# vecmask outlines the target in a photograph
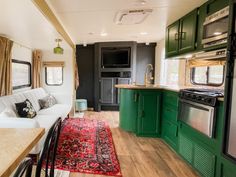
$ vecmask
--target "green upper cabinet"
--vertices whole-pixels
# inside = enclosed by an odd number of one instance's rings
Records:
[[[138,111],[137,130],[137,134],[138,136],[142,136],[155,137],[160,136],[160,107],[161,95],[161,91],[143,90],[139,92],[139,102]]]
[[[198,10],[196,9],[182,18],[180,20],[180,29],[179,46],[179,52],[180,54],[192,51],[195,49],[196,37],[197,24],[197,20]]]
[[[187,53],[192,51],[195,50],[196,36],[197,25],[198,9],[196,9],[191,12],[179,20],[167,27],[166,34],[166,58],[171,57],[178,56],[176,55]]]
[[[138,111],[138,91],[136,90],[124,89],[120,89],[120,112],[119,110],[120,118],[120,124],[119,126],[124,130],[136,133],[136,123]]]
[[[174,23],[167,28],[166,35],[166,53],[167,57],[170,57],[178,54],[179,40],[178,41],[179,37],[179,21],[178,21]]]

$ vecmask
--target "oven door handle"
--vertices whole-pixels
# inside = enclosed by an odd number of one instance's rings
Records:
[[[212,107],[210,106],[204,105],[196,102],[190,101],[184,99],[180,99],[180,103],[185,103],[183,104],[192,105],[190,106],[194,107],[198,109],[205,110],[207,111],[212,109]]]

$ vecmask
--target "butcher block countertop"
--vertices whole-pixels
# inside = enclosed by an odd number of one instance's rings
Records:
[[[114,86],[117,88],[130,89],[135,89],[139,90],[137,89],[152,90],[167,90],[171,91],[178,92],[182,89],[192,88],[196,89],[197,88],[204,88],[202,87],[193,87],[185,86],[169,85],[153,85],[149,86],[141,85],[133,85],[129,84],[131,85],[125,84],[119,84]],[[219,101],[224,101],[224,98],[218,98]]]

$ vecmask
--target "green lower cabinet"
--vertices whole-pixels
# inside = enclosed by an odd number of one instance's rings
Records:
[[[162,121],[162,137],[173,149],[177,150],[177,144],[178,138],[177,140],[178,134],[178,126],[175,124],[169,121],[164,121],[166,120]]]
[[[137,130],[137,136],[153,137],[157,137],[160,136],[160,110],[161,92],[159,92],[161,91],[143,90],[139,92],[139,100],[138,111]]]
[[[136,124],[138,109],[138,94],[136,90],[125,89],[121,89],[120,92],[120,112],[119,110],[120,118],[120,125],[118,126],[124,130],[136,133],[136,128],[137,124]]]
[[[178,151],[181,156],[188,162],[189,162],[191,166],[195,168],[203,177],[215,177],[216,167],[216,155],[213,154],[213,153],[206,149],[207,148],[203,145],[200,145],[194,141],[190,138],[180,133],[179,136],[179,147]]]

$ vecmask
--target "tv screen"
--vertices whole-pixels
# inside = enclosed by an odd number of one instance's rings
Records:
[[[107,68],[129,68],[130,66],[130,48],[105,48],[103,49],[102,50],[102,67]]]

